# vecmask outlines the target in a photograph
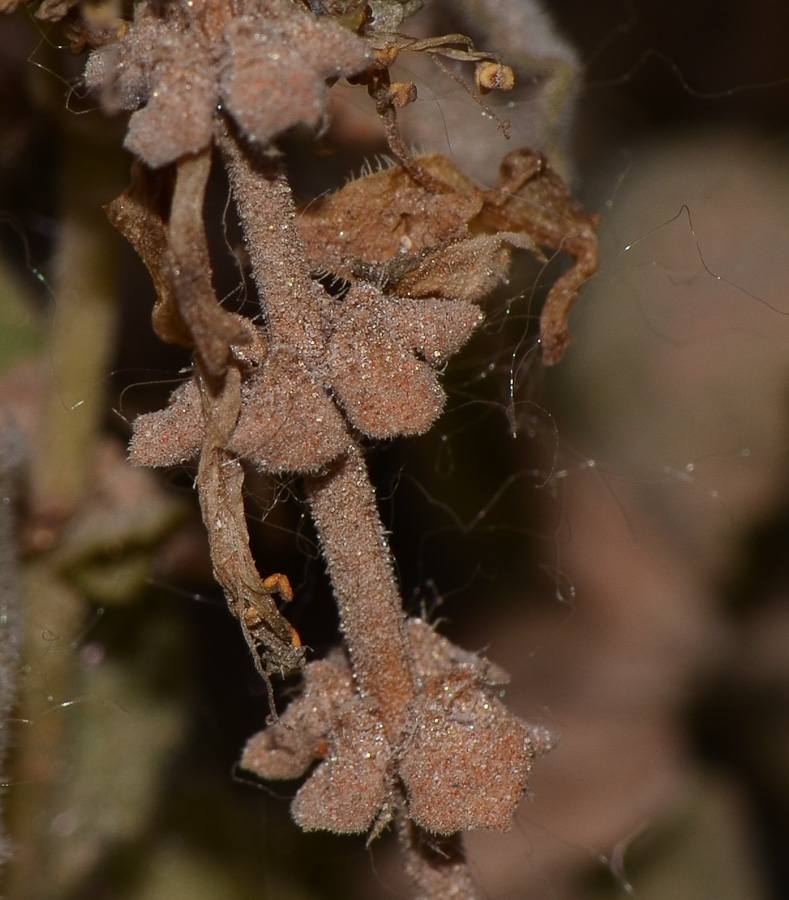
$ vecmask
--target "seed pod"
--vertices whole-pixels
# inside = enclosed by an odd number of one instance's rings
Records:
[[[402,108],[414,102],[417,98],[417,86],[412,82],[392,82],[389,86],[388,91],[390,99],[394,106],[398,108]]]
[[[480,93],[485,94],[493,90],[508,91],[513,89],[515,82],[515,76],[512,68],[504,64],[492,61],[485,61],[477,64],[475,72],[475,82]]]

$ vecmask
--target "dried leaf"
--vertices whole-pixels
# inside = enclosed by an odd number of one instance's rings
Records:
[[[439,677],[444,678],[460,671],[467,673],[477,683],[492,686],[506,684],[510,679],[509,674],[500,667],[479,654],[461,648],[442,636],[430,625],[422,619],[411,618],[406,621],[409,639],[413,653],[415,676],[425,683],[432,679]]]
[[[173,188],[173,180],[169,173],[153,172],[137,163],[132,166],[132,181],[129,187],[117,198],[104,208],[109,219],[136,251],[149,271],[156,291],[156,300],[152,314],[154,331],[163,342],[191,348],[193,341],[190,331],[183,319],[176,303],[172,277],[165,264],[169,245],[167,223]]]
[[[10,14],[16,11],[16,10],[30,2],[30,0],[0,0],[0,13],[6,14]]]
[[[416,352],[431,365],[439,365],[463,346],[475,329],[484,320],[484,314],[476,305],[459,300],[444,300],[431,298],[416,300],[396,298],[388,306],[392,332],[399,343]]]
[[[206,425],[206,432],[199,463],[197,482],[203,519],[206,524],[215,576],[224,589],[231,609],[241,622],[251,603],[254,607],[258,625],[252,642],[248,630],[244,629],[256,666],[267,684],[270,674],[284,675],[304,667],[305,651],[295,630],[279,611],[272,598],[273,589],[267,588],[260,577],[250,550],[243,498],[244,471],[238,458],[225,448],[237,421],[241,405],[241,375],[237,368],[229,367],[220,389],[213,394],[209,385],[202,383],[200,391]]]
[[[571,340],[567,320],[580,288],[598,269],[598,248],[596,230],[600,222],[599,215],[589,213],[580,206],[561,178],[543,158],[526,150],[517,150],[508,154],[502,162],[497,190],[486,193],[485,206],[479,220],[490,227],[527,234],[536,245],[570,253],[575,259],[575,265],[552,286],[542,310],[540,328],[543,364],[549,365],[557,364]]]
[[[53,22],[58,21],[65,17],[70,11],[80,3],[80,0],[45,0],[36,11],[35,16],[38,20]]]
[[[249,740],[240,765],[263,778],[292,778],[304,773],[314,759],[322,760],[297,794],[292,806],[293,817],[306,830],[324,829],[342,833],[364,832],[388,817],[398,778],[406,786],[410,816],[422,827],[435,833],[448,834],[471,828],[507,828],[524,789],[533,759],[556,742],[552,733],[510,715],[490,686],[507,680],[506,674],[482,657],[455,646],[419,619],[406,622],[419,692],[406,717],[407,724],[399,747],[391,747],[375,711],[359,695],[346,658],[338,654],[306,667],[304,690],[278,722]]]
[[[177,311],[188,330],[194,347],[197,364],[204,374],[218,382],[223,378],[231,355],[231,346],[251,343],[255,338],[255,330],[248,319],[230,313],[220,305],[214,293],[210,260],[203,218],[204,198],[211,166],[211,152],[207,150],[178,159],[176,179],[169,222],[166,270],[172,282]]]
[[[318,199],[303,211],[300,224],[312,271],[329,272],[351,281],[359,279],[373,283],[385,291],[411,297],[444,297],[478,302],[506,278],[512,247],[522,248],[544,261],[542,247],[570,252],[576,264],[554,284],[543,307],[540,338],[545,365],[556,364],[570,341],[566,318],[582,284],[596,271],[598,263],[596,230],[600,217],[586,212],[543,158],[523,149],[509,153],[502,163],[500,181],[495,190],[482,190],[459,172],[452,162],[439,155],[417,157],[415,163],[433,178],[431,189],[417,182],[402,166],[354,180],[334,194]]]
[[[317,200],[302,212],[300,226],[311,268],[315,271],[328,271],[350,280],[356,279],[360,262],[373,266],[411,256],[420,258],[421,251],[468,236],[468,223],[483,209],[481,192],[452,168],[448,160],[440,156],[418,157],[418,163],[447,186],[444,193],[432,192],[420,185],[400,166],[352,181],[336,193]]]
[[[119,43],[93,51],[84,74],[88,87],[100,90],[103,105],[110,111],[137,110],[131,117],[126,146],[152,167],[160,167],[209,146],[218,109],[231,113],[247,137],[267,145],[276,135],[300,122],[316,126],[323,116],[328,98],[326,78],[355,74],[370,65],[371,55],[365,42],[329,19],[316,17],[289,0],[259,0],[252,14],[232,16],[224,5],[180,3],[140,4],[133,24]]]
[[[324,757],[328,748],[328,738],[342,709],[358,703],[351,670],[343,653],[335,652],[326,659],[309,663],[304,669],[302,693],[289,706],[278,722],[253,736],[246,745],[240,763],[242,768],[266,779],[289,779],[301,776],[315,760]]]
[[[210,54],[199,45],[194,43],[169,47],[164,54],[161,47],[157,55],[159,60],[148,77],[155,88],[149,92],[145,105],[131,115],[124,146],[154,169],[190,154],[197,153],[207,147],[211,139],[213,118],[217,100],[216,86],[212,71]]]
[[[492,697],[490,693],[456,677],[435,682],[432,689],[424,691],[410,713],[412,736],[398,764],[398,770],[407,790],[410,816],[420,826],[435,833],[450,834],[461,830],[487,828],[507,830],[523,792],[534,755],[527,726],[508,712],[501,702]]]
[[[472,302],[481,300],[502,283],[510,266],[510,246],[525,246],[521,236],[510,234],[501,235],[470,237],[439,247],[424,255],[422,260],[397,283],[397,291],[405,296],[422,297],[440,297]],[[529,241],[526,249],[534,249]]]
[[[98,91],[102,105],[108,113],[137,109],[146,102],[151,91],[155,90],[153,79],[154,60],[172,55],[179,43],[178,33],[185,25],[181,6],[177,3],[169,3],[161,6],[161,15],[154,4],[140,3],[136,5],[134,22],[120,42],[99,48],[92,52],[87,61],[84,76],[86,85],[89,89]]]

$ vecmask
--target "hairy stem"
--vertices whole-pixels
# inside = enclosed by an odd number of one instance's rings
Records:
[[[405,713],[415,694],[415,683],[410,661],[412,654],[405,632],[401,600],[395,579],[387,537],[379,517],[374,495],[361,450],[354,444],[352,450],[329,468],[325,475],[306,478],[307,494],[339,608],[341,625],[349,650],[358,688],[363,696],[371,696],[377,704],[391,742],[395,743],[402,729]]]
[[[400,845],[405,859],[405,867],[417,890],[414,900],[479,900],[482,896],[472,877],[466,858],[461,834],[445,836],[427,834],[401,812],[397,818],[397,828]]]
[[[323,343],[318,301],[322,289],[311,280],[305,262],[307,257],[297,225],[297,215],[284,169],[276,157],[260,154],[255,157],[228,128],[219,130],[217,140],[229,172],[231,188],[242,225],[253,273],[265,314],[271,350],[284,346],[295,350],[306,358],[320,353]]]

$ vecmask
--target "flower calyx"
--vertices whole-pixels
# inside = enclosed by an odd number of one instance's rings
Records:
[[[555,737],[546,729],[526,722],[508,712],[492,687],[506,679],[506,675],[483,658],[452,645],[419,619],[407,621],[408,634],[413,648],[418,691],[401,734],[391,734],[377,716],[374,706],[357,692],[347,659],[339,651],[306,667],[302,694],[291,704],[279,721],[251,738],[243,752],[240,767],[264,779],[290,779],[302,776],[317,760],[318,765],[297,793],[291,809],[295,820],[304,830],[327,830],[340,833],[372,832],[374,837],[391,817],[394,806],[405,801],[409,818],[426,831],[447,835],[465,829],[506,829],[524,791],[533,759],[555,744]]]
[[[163,4],[147,2],[138,5],[134,21],[119,41],[93,51],[84,72],[87,86],[98,91],[107,111],[133,110],[125,145],[150,167],[157,168],[188,154],[198,153],[211,143],[217,113],[226,110],[249,140],[266,146],[276,135],[301,122],[316,127],[324,114],[328,96],[326,79],[355,74],[368,66],[372,55],[364,41],[328,17],[319,18],[288,0],[240,0],[235,15],[230,3],[197,3],[176,0]]]
[[[542,248],[569,252],[576,262],[550,290],[541,316],[540,335],[543,362],[548,366],[557,363],[571,340],[566,319],[583,283],[596,272],[598,262],[596,230],[600,217],[585,211],[544,158],[527,150],[517,150],[503,158],[497,188],[485,191],[461,173],[449,159],[437,154],[416,157],[408,168],[402,165],[352,181],[336,193],[320,198],[303,211],[300,226],[311,268],[347,279],[373,282],[385,293],[414,298],[453,298],[456,302],[473,303],[481,300],[507,278],[512,248],[526,249],[541,261],[547,260]],[[411,167],[427,174],[429,187],[413,177]]]
[[[434,369],[462,345],[482,318],[481,310],[471,304],[432,298],[422,300],[386,296],[374,285],[358,283],[339,304],[326,302],[324,324],[329,335],[322,356],[306,361],[293,350],[269,348],[265,333],[239,317],[256,334],[251,344],[230,347],[242,375],[240,413],[226,449],[270,474],[315,473],[346,451],[351,439],[348,424],[369,437],[381,439],[424,432],[442,411],[445,398]],[[180,464],[197,457],[205,437],[205,419],[198,380],[194,377],[175,390],[166,409],[139,416],[134,423],[130,451],[131,461],[138,465],[163,466]]]

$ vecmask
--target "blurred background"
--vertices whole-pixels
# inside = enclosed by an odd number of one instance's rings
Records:
[[[496,900],[638,898],[775,900],[789,895],[789,655],[787,423],[789,169],[787,13],[765,2],[556,2],[548,10],[583,68],[572,115],[568,95],[548,130],[585,206],[602,213],[600,272],[587,284],[571,319],[575,342],[558,368],[542,371],[535,348],[535,320],[546,289],[569,260],[561,254],[544,267],[522,260],[509,286],[486,305],[486,325],[447,372],[450,406],[432,433],[415,441],[371,448],[371,462],[409,611],[441,622],[442,632],[469,649],[479,649],[513,674],[505,696],[512,709],[561,733],[561,745],[537,765],[512,832],[470,835],[470,853],[486,897]],[[108,123],[74,87],[82,62],[61,47],[62,35],[23,12],[0,21],[0,406],[28,435],[29,483],[22,520],[22,646],[10,674],[21,690],[5,770],[5,814],[12,855],[5,890],[8,898],[274,898],[286,900],[409,896],[392,842],[300,834],[288,818],[294,784],[252,785],[234,767],[244,741],[266,722],[265,691],[215,586],[188,470],[151,473],[126,467],[124,446],[133,416],[163,404],[189,358],[157,342],[149,328],[153,292],[142,266],[106,223],[100,208],[124,188],[130,163],[119,150],[123,123]],[[317,655],[337,640],[331,599],[297,484],[275,484],[250,473],[248,511],[260,567],[287,573],[297,593],[288,615]],[[461,90],[425,58],[407,57],[402,70],[417,81],[421,99],[401,117],[409,141],[444,152],[491,185],[509,143]],[[341,182],[384,149],[364,91],[340,90],[331,133],[318,146],[294,136],[288,160],[302,200]],[[238,236],[225,214],[226,190],[218,174],[209,199],[218,292],[253,315],[235,264]],[[513,122],[513,139],[553,150],[540,111],[543,76],[495,109]],[[511,2],[521,19],[503,55],[533,56],[533,9]],[[451,3],[404,25],[457,28]],[[496,29],[482,19],[479,40]]]

